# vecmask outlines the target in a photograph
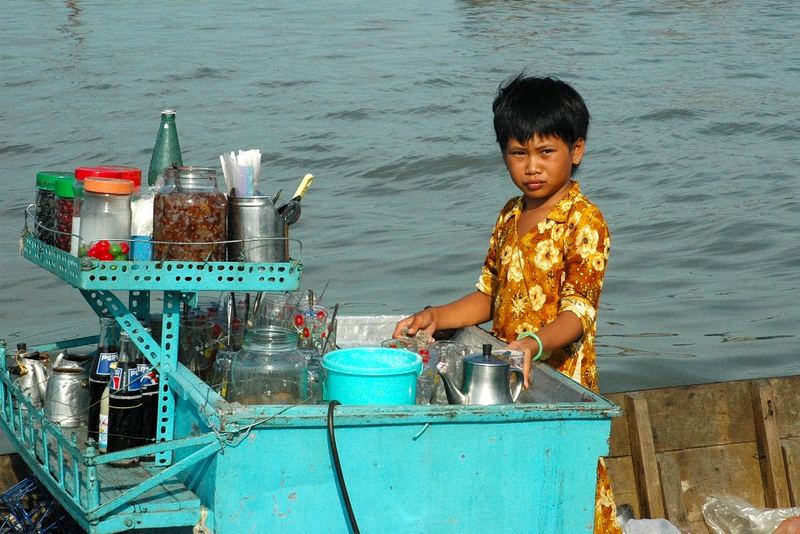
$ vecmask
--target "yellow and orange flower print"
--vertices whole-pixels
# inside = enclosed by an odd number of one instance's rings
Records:
[[[570,188],[546,217],[524,236],[517,235],[517,223],[522,209],[522,197],[511,199],[502,210],[495,226],[486,258],[477,286],[479,290],[493,297],[495,304],[493,316],[493,334],[506,341],[514,340],[520,332],[534,332],[555,319],[558,314],[569,311],[578,316],[583,326],[583,336],[570,346],[547,355],[549,364],[592,390],[597,390],[595,347],[596,315],[611,244],[610,234],[600,210],[582,195],[578,182],[573,182]]]

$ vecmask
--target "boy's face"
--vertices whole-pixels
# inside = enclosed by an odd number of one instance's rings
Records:
[[[521,142],[513,137],[509,139],[503,155],[506,166],[514,183],[524,196],[527,207],[534,208],[542,205],[556,195],[556,200],[568,189],[573,166],[579,164],[584,153],[585,141],[579,138],[571,148],[561,138],[552,136],[546,137],[536,135],[526,142]]]

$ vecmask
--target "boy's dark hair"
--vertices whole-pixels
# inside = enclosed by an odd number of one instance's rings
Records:
[[[502,152],[505,151],[509,137],[514,138],[521,142],[526,142],[535,135],[560,137],[571,148],[579,138],[586,139],[590,116],[584,101],[578,92],[565,82],[548,77],[542,78],[519,74],[512,80],[501,84],[493,104],[495,133]]]

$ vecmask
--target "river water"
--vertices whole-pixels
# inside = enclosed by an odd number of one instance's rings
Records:
[[[584,95],[593,117],[586,156],[578,177],[585,192],[602,208],[613,232],[613,248],[598,320],[601,389],[611,391],[797,373],[800,287],[800,4],[793,1],[549,2],[473,1],[222,3],[5,0],[0,25],[0,126],[0,184],[4,192],[0,220],[0,335],[12,345],[21,339],[33,343],[96,333],[96,319],[77,292],[16,255],[24,206],[33,200],[36,171],[99,164],[126,164],[147,168],[162,108],[175,108],[185,163],[215,166],[223,151],[260,148],[266,191],[290,193],[307,171],[316,177],[291,236],[303,240],[303,286],[325,291],[325,303],[341,302],[341,313],[403,313],[458,297],[474,286],[498,209],[516,192],[503,168],[491,125],[491,102],[500,81],[517,72],[556,76],[570,82]]]

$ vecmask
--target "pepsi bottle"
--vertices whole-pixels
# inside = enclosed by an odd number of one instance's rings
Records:
[[[140,428],[141,432],[140,439],[140,445],[145,445],[155,443],[156,433],[159,386],[159,380],[157,371],[139,351],[136,359],[137,367],[141,382],[142,400],[141,419]],[[141,461],[155,461],[154,455],[143,456]]]
[[[108,452],[114,452],[138,446],[141,433],[142,388],[138,370],[131,353],[130,337],[123,331],[120,335],[120,344],[117,364],[110,378],[108,400]],[[118,467],[132,466],[139,464],[139,457],[115,462],[109,464]]]
[[[99,440],[98,429],[100,418],[100,405],[103,394],[109,382],[111,371],[111,364],[117,360],[120,329],[116,320],[111,317],[100,317],[100,331],[98,347],[91,364],[89,382],[90,398],[88,418],[88,438]]]

